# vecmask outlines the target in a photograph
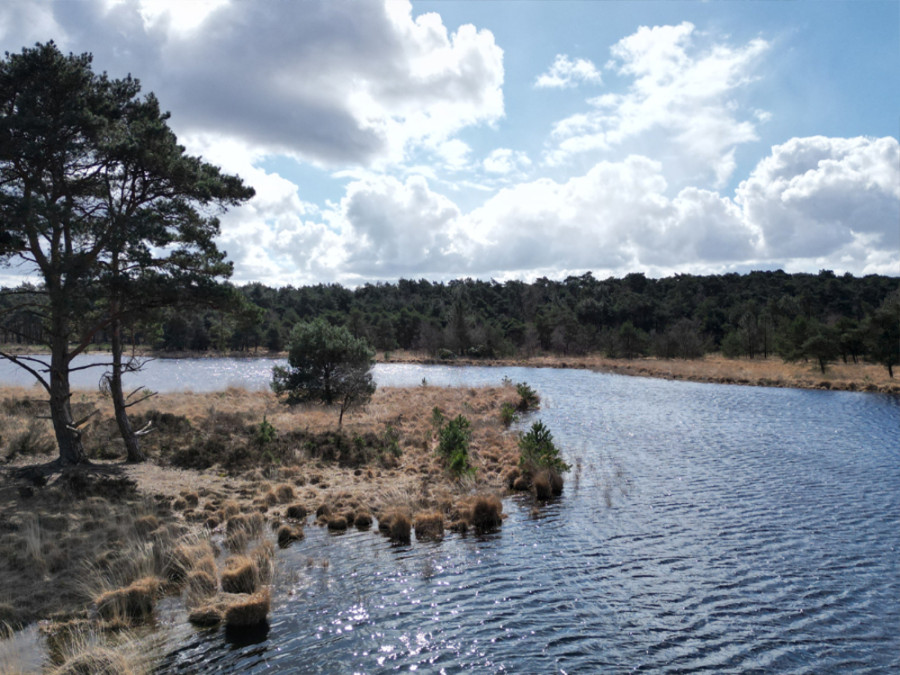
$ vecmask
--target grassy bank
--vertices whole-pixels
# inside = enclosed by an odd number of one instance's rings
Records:
[[[7,388],[0,390],[0,580],[0,625],[19,626],[49,618],[48,645],[62,632],[85,633],[144,624],[153,614],[155,603],[164,596],[179,595],[195,624],[256,622],[268,612],[270,568],[277,563],[277,549],[303,538],[305,526],[322,526],[337,534],[349,528],[370,529],[401,543],[443,537],[446,530],[464,531],[500,523],[500,496],[515,476],[519,457],[517,438],[502,424],[501,409],[520,402],[515,386],[485,388],[382,388],[365,409],[345,418],[342,430],[337,427],[337,411],[315,407],[284,407],[269,393],[234,389],[208,394],[179,393],[156,396],[143,404],[133,421],[155,429],[141,440],[151,459],[142,465],[125,465],[109,401],[96,392],[79,391],[72,397],[76,408],[100,410],[83,435],[93,466],[47,477],[31,469],[54,459],[51,430],[37,389]],[[434,408],[447,420],[463,414],[470,422],[469,463],[475,470],[455,476],[437,451],[439,437]],[[55,659],[66,662],[61,649]]]

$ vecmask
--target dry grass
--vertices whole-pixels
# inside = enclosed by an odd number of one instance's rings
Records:
[[[334,444],[337,432],[335,411],[312,407],[285,408],[277,404],[271,394],[233,389],[217,393],[160,395],[151,400],[159,420],[157,431],[143,438],[151,461],[129,466],[114,460],[97,460],[90,472],[52,475],[47,485],[31,485],[6,472],[0,481],[0,576],[5,580],[0,617],[19,626],[63,609],[71,616],[96,601],[102,615],[116,623],[148,619],[159,593],[180,593],[194,619],[203,624],[202,610],[213,607],[204,621],[219,622],[226,613],[226,598],[218,589],[256,594],[272,580],[274,553],[271,542],[253,548],[253,540],[272,537],[286,516],[294,522],[280,540],[295,540],[304,534],[298,523],[322,506],[333,526],[369,528],[375,516],[392,524],[387,533],[396,541],[410,542],[412,513],[433,512],[445,523],[461,499],[474,490],[502,490],[504,477],[517,464],[516,438],[501,427],[500,405],[517,400],[514,388],[443,388],[380,389],[367,408],[345,418],[342,436],[352,449],[363,438],[366,452],[352,456],[323,454],[308,444],[316,438]],[[228,433],[235,449],[264,415],[277,429],[277,463],[251,455],[251,464],[237,473],[216,466],[203,470],[178,469],[169,465],[172,447],[188,453],[193,446]],[[471,460],[477,475],[460,482],[447,475],[435,453],[436,438],[429,419],[435,406],[448,417],[464,414],[472,421]],[[3,389],[0,394],[0,457],[8,457],[10,431],[28,429],[37,392],[26,389]],[[80,405],[101,411],[84,433],[88,449],[92,448],[113,416],[108,401],[94,393],[76,392],[73,398]],[[245,562],[216,563],[223,555],[210,544],[210,535]],[[10,467],[50,461],[54,456],[17,454]],[[380,451],[382,438],[397,444],[398,454],[389,443]]]
[[[270,608],[270,593],[268,589],[263,589],[258,592],[230,600],[224,611],[224,620],[227,628],[244,628],[256,626],[266,621]]]
[[[254,593],[260,585],[260,576],[258,567],[250,557],[242,555],[236,555],[227,559],[221,577],[222,590],[226,593]]]
[[[430,511],[416,513],[413,523],[417,540],[430,540],[435,541],[443,539],[444,533],[444,519],[443,514],[439,511]]]
[[[156,597],[160,587],[160,581],[156,577],[146,576],[133,582],[126,587],[107,591],[99,595],[95,600],[98,613],[105,621],[142,622],[152,615],[155,605]]]

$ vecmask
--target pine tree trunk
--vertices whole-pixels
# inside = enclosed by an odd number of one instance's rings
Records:
[[[138,438],[135,434],[129,419],[122,384],[122,360],[123,348],[120,322],[117,318],[112,320],[111,329],[112,371],[109,381],[110,391],[114,407],[116,422],[125,445],[127,462],[132,463],[142,462],[146,460],[146,456],[141,449]],[[116,311],[115,305],[112,310]]]
[[[54,339],[51,354],[49,402],[51,418],[59,451],[58,462],[63,466],[77,465],[88,462],[81,439],[81,434],[74,427],[71,406],[71,395],[69,379],[69,360],[66,341],[64,336],[58,339]]]

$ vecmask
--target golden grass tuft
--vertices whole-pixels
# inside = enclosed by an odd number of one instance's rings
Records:
[[[155,577],[145,577],[135,581],[126,587],[105,592],[95,599],[98,614],[107,621],[126,620],[133,622],[143,621],[151,616],[155,605],[155,599],[160,587],[160,581]]]
[[[221,584],[223,592],[236,594],[247,593],[253,593],[259,587],[259,570],[256,564],[250,557],[243,555],[230,556],[226,561],[225,567],[221,575]]]
[[[536,473],[532,481],[532,485],[535,497],[539,500],[549,500],[552,496],[552,491],[549,474],[546,470]]]
[[[379,530],[385,533],[393,542],[400,543],[409,543],[411,539],[410,535],[412,526],[409,516],[405,511],[398,509],[393,509],[383,514],[379,519]]]
[[[285,512],[285,517],[293,519],[303,521],[307,518],[308,513],[306,508],[303,504],[297,503],[288,506]]]
[[[277,535],[277,540],[279,547],[286,548],[295,542],[303,539],[305,535],[303,529],[295,525],[287,524],[283,524],[278,528]]]
[[[295,492],[292,486],[286,483],[282,483],[275,488],[274,492],[279,502],[284,504],[293,501],[295,498]]]
[[[469,520],[472,526],[477,533],[484,533],[492,531],[498,528],[502,525],[502,503],[496,495],[491,494],[475,496],[471,503],[471,514]]]
[[[134,527],[139,537],[145,538],[148,536],[160,527],[160,520],[154,515],[148,514],[137,518],[134,522]]]
[[[417,540],[430,540],[435,541],[443,539],[444,531],[444,521],[443,514],[438,511],[431,511],[427,512],[419,512],[414,519],[414,527]]]
[[[373,520],[373,518],[370,512],[366,510],[360,510],[355,514],[354,524],[357,529],[361,530],[365,530],[371,527]]]
[[[227,628],[246,628],[260,625],[266,621],[270,608],[270,591],[266,588],[250,595],[233,599],[229,602],[224,612],[224,620]]]
[[[127,657],[113,649],[105,647],[96,647],[90,650],[73,656],[64,662],[60,667],[53,671],[55,675],[131,675],[135,672],[132,668]]]
[[[347,519],[343,516],[336,516],[328,519],[327,524],[328,529],[332,531],[344,531],[348,529],[348,524]]]
[[[205,598],[214,595],[218,589],[218,582],[215,575],[204,569],[194,569],[188,576],[186,582],[187,593],[192,602],[199,598]]]
[[[203,628],[208,628],[220,625],[224,619],[224,613],[221,607],[217,604],[213,603],[199,606],[192,609],[188,615],[188,621],[194,625]]]

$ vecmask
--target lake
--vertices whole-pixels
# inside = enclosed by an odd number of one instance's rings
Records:
[[[379,385],[498,385],[503,377],[530,383],[542,396],[542,409],[522,423],[540,418],[549,426],[572,468],[562,497],[533,512],[531,499],[519,496],[503,502],[508,517],[500,531],[483,537],[450,535],[442,542],[395,546],[373,532],[335,534],[308,526],[306,539],[279,553],[273,609],[267,629],[249,639],[236,640],[223,630],[195,631],[175,609],[164,621],[170,650],[161,672],[186,673],[310,672],[315,673],[448,672],[570,673],[621,672],[900,672],[900,397],[879,394],[742,387],[634,378],[576,370],[423,366],[379,364],[375,371]],[[273,361],[196,359],[153,362],[137,377],[151,389],[204,391],[232,385],[265,388]],[[82,386],[96,386],[96,372]]]

